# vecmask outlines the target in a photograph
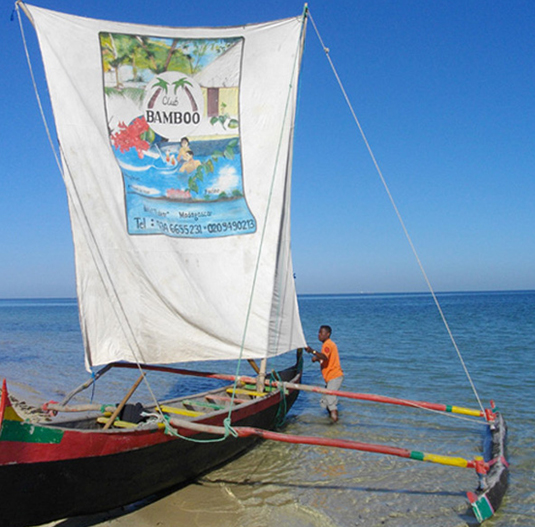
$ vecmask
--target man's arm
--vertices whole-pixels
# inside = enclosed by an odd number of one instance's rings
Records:
[[[304,350],[312,354],[312,362],[316,362],[324,360],[328,360],[328,358],[324,353],[320,352],[317,351],[308,346]]]

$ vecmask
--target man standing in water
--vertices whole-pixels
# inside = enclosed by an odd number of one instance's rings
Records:
[[[307,352],[312,354],[312,362],[320,362],[321,371],[325,381],[327,389],[336,391],[340,389],[343,379],[343,372],[341,368],[338,350],[337,346],[330,338],[332,331],[331,326],[323,325],[319,328],[318,338],[322,344],[321,352],[314,350],[310,347],[305,348]],[[320,401],[321,406],[329,411],[332,422],[338,422],[337,397],[333,395],[324,395]]]

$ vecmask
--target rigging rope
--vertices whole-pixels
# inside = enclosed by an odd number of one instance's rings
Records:
[[[288,411],[286,396],[287,390],[283,383],[280,389],[280,400],[276,416],[276,426],[279,427],[283,425],[286,419]],[[273,377],[280,379],[280,377],[277,372],[273,371],[272,373]]]
[[[294,280],[294,274],[289,272],[292,267],[290,243],[283,243],[279,245],[286,253],[280,255],[280,261],[286,260],[284,273],[277,273],[279,288],[278,300],[276,313],[274,320],[277,324],[277,330],[281,329],[281,322],[284,318],[284,313],[281,312],[281,308],[286,297],[286,292],[291,280]],[[301,28],[300,43],[300,51],[296,56],[292,73],[292,78],[295,78],[296,68],[299,68],[304,50],[304,42],[306,34],[308,12],[308,6],[306,3],[302,15],[303,19]],[[292,152],[293,142],[293,138],[295,127],[295,113],[297,110],[297,103],[294,108],[294,114],[291,119],[291,127],[289,132],[290,144],[290,153]],[[301,78],[298,72],[297,79],[296,98],[299,97],[300,90],[299,89]],[[280,343],[281,331],[276,331],[277,340],[273,345],[278,348]],[[292,311],[289,317],[293,320],[297,303],[292,303]],[[291,235],[289,225],[287,231],[281,230],[281,238],[287,235]],[[290,93],[288,94],[287,105],[290,98],[292,85],[290,83]],[[282,142],[282,131],[279,143],[279,150]],[[291,161],[287,164],[291,169]],[[286,185],[290,186],[287,181]],[[288,213],[285,211],[284,216]]]
[[[134,348],[142,358],[142,352],[136,338],[123,305],[115,288],[107,265],[100,251],[83,206],[75,183],[72,177],[65,157],[62,153],[61,144],[58,140],[59,151],[62,156],[63,162],[62,166],[55,148],[39,94],[28,49],[20,13],[19,7],[24,8],[18,1],[15,5],[27,60],[36,97],[49,142],[62,178],[66,181],[68,175],[74,192],[74,197],[66,185],[67,194],[72,202],[76,196],[85,224],[84,234],[94,261],[99,261],[104,271],[104,275],[100,266],[96,265],[103,286],[108,292],[111,304],[125,337],[129,342],[129,346],[141,374],[143,373],[140,362]],[[144,380],[157,410],[161,412],[158,401],[145,375]],[[112,297],[116,299],[117,305],[111,301]],[[92,370],[92,378],[96,381],[95,375]],[[128,330],[125,330],[125,324]],[[28,14],[29,19],[33,22]]]
[[[288,87],[288,93],[284,110],[281,128],[276,152],[264,218],[253,276],[248,304],[240,348],[240,352],[237,365],[234,384],[234,388],[236,388],[247,334],[250,317],[253,305],[253,301],[261,260],[264,241],[268,223],[268,217],[270,212],[279,158],[281,151],[285,125],[289,110],[293,86],[293,82],[302,54],[302,44],[305,33],[308,10],[306,4],[302,16],[302,22],[301,33],[298,45],[298,52],[296,55]],[[235,390],[233,390],[227,419],[230,421],[235,397]],[[277,306],[277,321],[280,320],[280,308],[282,296],[278,295],[279,303]],[[289,133],[291,139],[293,131],[293,127],[291,127]],[[258,375],[262,375],[261,371]]]
[[[382,183],[399,221],[413,253],[436,306],[452,343],[481,410],[484,412],[484,408],[481,401],[474,383],[467,368],[464,360],[435,293],[408,231],[393,197],[361,125],[358,119],[345,89],[332,60],[329,53],[329,49],[325,46],[311,13],[309,11],[309,16],[317,36],[323,49],[355,122]]]
[[[19,5],[17,1],[14,8],[16,11],[21,33],[23,45],[29,68],[31,78],[39,109],[45,128],[48,140],[57,165],[62,174],[62,169],[52,138],[41,100],[38,90],[28,49],[27,44],[20,13]]]

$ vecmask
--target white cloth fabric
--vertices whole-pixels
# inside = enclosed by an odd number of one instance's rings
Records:
[[[291,152],[298,72],[302,44],[303,22],[301,17],[245,27],[179,29],[125,24],[76,17],[28,6],[36,27],[45,67],[62,155],[74,239],[78,298],[88,368],[118,360],[160,363],[237,358],[243,346],[243,358],[265,358],[305,345],[297,306],[290,250],[290,206]],[[135,117],[136,109],[126,102],[124,110],[104,87],[111,74],[103,64],[105,34],[133,35],[145,46],[144,36],[166,39],[170,48],[182,39],[242,39],[239,86],[223,87],[218,108],[231,108],[221,104],[221,97],[233,97],[232,89],[239,91],[239,110],[229,134],[239,138],[241,165],[240,199],[249,231],[214,236],[223,223],[211,224],[211,234],[196,204],[187,209],[190,190],[176,190],[177,200],[167,199],[171,193],[150,196],[159,191],[144,184],[131,184],[137,174],[118,162],[120,154],[111,138],[118,132],[121,120],[109,110]],[[165,217],[176,212],[182,206],[183,226],[195,226],[195,213],[203,222],[202,235],[182,236],[178,224]],[[147,162],[158,148],[164,164],[166,142],[152,133],[142,136],[153,142],[139,163]],[[134,229],[147,226],[129,214],[139,200],[146,222],[161,230],[145,234]],[[141,86],[148,86],[140,71],[130,73],[132,86],[138,74]],[[186,172],[172,172],[192,188]],[[235,63],[236,49],[223,59]],[[195,85],[190,74],[181,84]],[[222,116],[227,126],[233,116]],[[207,141],[206,136],[197,136],[198,142]],[[207,112],[208,102],[204,100],[202,111]],[[154,209],[146,205],[153,197]]]

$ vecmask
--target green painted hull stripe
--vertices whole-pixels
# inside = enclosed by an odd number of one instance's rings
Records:
[[[63,432],[62,430],[39,426],[30,423],[5,420],[2,424],[0,436],[0,441],[11,441],[29,443],[35,443],[56,444],[60,443],[63,437]]]
[[[479,522],[481,522],[493,516],[494,511],[488,500],[485,496],[481,496],[476,502],[472,503],[472,507],[475,515]]]

